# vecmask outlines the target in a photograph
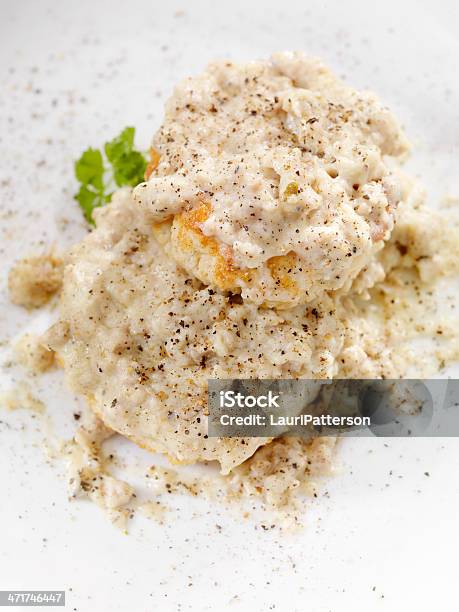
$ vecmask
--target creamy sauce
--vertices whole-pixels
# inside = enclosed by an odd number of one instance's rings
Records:
[[[457,252],[457,232],[444,233],[444,219],[423,208],[418,190],[400,171],[396,162],[408,148],[391,115],[368,94],[358,94],[343,85],[318,62],[287,54],[266,62],[237,66],[223,62],[181,85],[168,104],[164,123],[155,140],[161,160],[146,184],[116,192],[110,205],[95,211],[97,228],[70,252],[64,274],[60,320],[47,334],[46,343],[57,352],[73,390],[85,396],[90,406],[105,425],[150,450],[166,454],[175,464],[217,460],[223,472],[253,478],[259,489],[270,465],[281,464],[290,449],[304,458],[312,451],[306,443],[272,441],[267,438],[207,438],[207,381],[211,378],[394,378],[406,375],[408,364],[404,344],[410,329],[415,334],[432,333],[407,319],[406,330],[396,329],[402,309],[418,308],[421,322],[436,278],[453,270]],[[273,498],[284,504],[300,475],[293,467],[291,484],[281,483],[281,470],[271,475],[279,491]]]
[[[270,61],[238,65],[227,62],[213,64],[200,76],[188,79],[178,86],[167,105],[165,119],[153,142],[153,146],[160,156],[160,163],[147,182],[135,188],[134,198],[150,212],[153,222],[171,221],[169,253],[188,271],[207,284],[221,288],[241,292],[244,298],[273,305],[292,305],[309,302],[326,291],[348,286],[391,233],[395,208],[402,196],[401,183],[390,162],[407,152],[406,142],[391,114],[370,94],[359,93],[343,84],[317,60],[307,59],[299,54],[278,54]],[[190,211],[200,211],[196,222],[188,216]]]

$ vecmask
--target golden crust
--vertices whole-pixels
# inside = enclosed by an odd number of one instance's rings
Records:
[[[159,164],[160,160],[160,154],[154,147],[150,147],[150,159],[151,161],[147,164],[146,169],[144,175],[144,180],[148,180],[151,175],[157,168]]]
[[[243,269],[235,267],[232,247],[220,244],[212,237],[205,236],[200,226],[211,214],[211,205],[203,201],[199,206],[176,215],[170,219],[152,226],[152,231],[159,244],[165,248],[178,264],[191,274],[195,275],[203,282],[223,291],[240,292],[243,287],[252,287],[261,282],[261,271],[257,269]],[[270,276],[267,280],[277,293],[273,303],[279,308],[288,307],[300,301],[304,290],[294,277],[302,274],[301,262],[295,253],[291,252],[285,255],[273,257],[267,261],[266,274]],[[265,299],[263,303],[267,306],[271,306],[271,300]]]
[[[234,267],[232,249],[226,245],[219,245],[215,239],[204,235],[200,227],[200,223],[204,222],[209,216],[211,212],[211,205],[203,201],[199,206],[188,211],[175,215],[172,225],[172,239],[176,241],[175,251],[179,256],[181,265],[188,269],[186,261],[198,259],[198,264],[189,271],[194,271],[198,269],[202,269],[200,280],[214,285],[222,291],[237,291],[242,284],[249,283],[252,275],[250,270]]]
[[[297,282],[292,278],[291,273],[298,266],[298,256],[293,252],[289,252],[288,254],[281,256],[276,256],[271,258],[266,262],[271,275],[277,285],[281,286],[284,289],[292,293],[292,296],[298,293],[299,290]]]

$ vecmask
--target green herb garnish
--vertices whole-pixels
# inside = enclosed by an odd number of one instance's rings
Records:
[[[75,163],[75,175],[80,184],[80,188],[75,198],[79,203],[85,217],[90,224],[94,225],[92,214],[95,208],[102,206],[111,200],[112,194],[116,187],[129,186],[134,186],[143,181],[147,163],[145,156],[141,152],[134,149],[135,128],[127,127],[113,140],[105,144],[104,148],[105,158],[99,149],[88,148]]]

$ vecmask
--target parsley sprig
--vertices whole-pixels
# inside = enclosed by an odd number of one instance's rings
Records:
[[[126,127],[118,136],[104,145],[105,157],[99,149],[88,148],[75,163],[75,175],[80,184],[80,189],[75,196],[88,222],[94,226],[94,220],[92,214],[95,208],[102,206],[109,202],[116,187],[129,186],[134,186],[143,181],[147,161],[144,154],[134,148],[135,127]]]

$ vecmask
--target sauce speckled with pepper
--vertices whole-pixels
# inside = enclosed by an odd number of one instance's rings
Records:
[[[406,141],[391,114],[370,94],[357,92],[339,81],[321,62],[293,53],[281,53],[266,61],[239,65],[228,62],[214,63],[201,75],[187,79],[177,87],[167,105],[165,119],[153,142],[154,149],[160,157],[158,166],[149,175],[148,181],[135,188],[134,198],[151,213],[152,222],[161,224],[169,254],[188,272],[204,282],[222,290],[231,290],[254,302],[283,307],[307,303],[327,291],[348,287],[391,233],[395,208],[402,196],[399,178],[390,166],[407,151]],[[196,210],[199,216],[198,222],[190,223],[190,215],[196,217]]]

